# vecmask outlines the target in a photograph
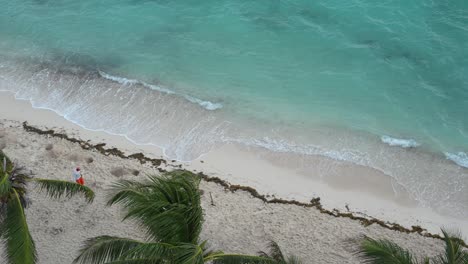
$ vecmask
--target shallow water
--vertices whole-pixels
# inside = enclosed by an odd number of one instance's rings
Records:
[[[235,143],[266,148],[278,152],[325,156],[376,168],[386,173],[424,205],[460,209],[468,204],[467,189],[468,117],[468,1],[346,1],[236,1],[163,1],[159,0],[97,1],[0,0],[0,89],[14,91],[19,98],[30,99],[36,107],[49,108],[88,128],[123,135],[136,142],[161,146],[169,157],[184,160],[195,158],[220,144]]]

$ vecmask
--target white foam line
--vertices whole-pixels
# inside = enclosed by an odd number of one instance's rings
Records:
[[[199,104],[201,106],[208,110],[215,110],[220,109],[223,107],[222,104],[218,103],[213,103],[209,101],[204,101],[200,99],[185,95],[184,98],[193,103]]]
[[[398,146],[404,148],[412,148],[420,146],[420,144],[414,140],[412,139],[405,139],[393,138],[389,136],[385,136],[385,135],[381,137],[381,141],[391,146]]]
[[[125,85],[129,85],[140,84],[151,89],[168,94],[179,95],[173,91],[156,85],[150,84],[140,81],[133,79],[128,79],[123,77],[115,76],[106,73],[102,71],[98,71],[101,77]],[[191,102],[199,105],[207,110],[213,111],[214,110],[220,109],[224,106],[220,103],[214,103],[209,101],[205,101],[188,95],[180,95],[187,100]]]
[[[34,109],[40,109],[47,110],[51,111],[67,120],[67,121],[80,127],[86,130],[94,132],[103,132],[115,136],[122,136],[130,142],[138,146],[151,146],[156,147],[162,150],[163,155],[165,159],[175,159],[170,156],[166,154],[166,148],[162,146],[152,143],[139,143],[135,141],[129,137],[125,134],[114,133],[104,129],[96,129],[90,128],[68,117],[67,114],[63,114],[63,113],[54,109],[43,106],[39,106],[35,105],[33,100],[30,98],[22,98],[17,96],[17,93],[7,90],[0,89],[1,92],[9,92],[14,94],[15,100],[19,100],[28,101]],[[179,162],[189,162],[191,161],[180,160],[176,159]]]
[[[458,165],[462,167],[468,168],[468,154],[464,152],[452,153],[446,152],[444,153],[446,157],[446,158],[454,162]]]

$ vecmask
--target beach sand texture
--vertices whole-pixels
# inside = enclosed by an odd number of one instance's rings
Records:
[[[96,193],[96,198],[93,204],[88,204],[81,198],[53,200],[38,192],[37,187],[30,185],[30,196],[32,203],[27,210],[27,219],[38,250],[39,264],[70,263],[77,255],[79,249],[85,239],[99,235],[113,235],[140,239],[144,239],[143,233],[134,223],[121,221],[121,212],[118,207],[105,207],[106,191],[112,182],[119,179],[141,180],[148,174],[158,173],[157,169],[146,164],[142,165],[137,160],[123,159],[113,156],[106,156],[96,151],[82,149],[79,144],[53,137],[26,132],[19,121],[2,120],[0,128],[0,145],[13,161],[31,171],[38,177],[67,180],[71,180],[71,171],[74,165],[80,165],[83,169],[86,182]],[[204,192],[202,199],[205,216],[202,239],[209,239],[211,247],[228,252],[254,254],[258,251],[265,250],[266,243],[271,239],[276,240],[286,253],[298,255],[306,263],[361,263],[353,252],[355,248],[353,241],[365,235],[375,238],[387,238],[411,249],[419,255],[433,255],[443,250],[443,241],[425,237],[415,233],[409,234],[394,231],[375,225],[365,227],[357,221],[346,218],[338,218],[321,213],[316,209],[284,204],[267,204],[244,191],[230,192],[217,184],[202,181],[201,188]],[[210,193],[213,198],[215,206],[211,205]]]

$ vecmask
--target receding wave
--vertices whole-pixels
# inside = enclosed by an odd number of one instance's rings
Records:
[[[458,165],[463,167],[468,168],[468,154],[463,152],[453,153],[445,152],[445,154],[446,158],[454,162]]]
[[[306,145],[297,144],[283,140],[274,139],[269,137],[264,137],[262,138],[251,138],[245,139],[231,138],[223,141],[228,142],[233,142],[238,143],[249,146],[261,147],[274,152],[285,153],[292,153],[302,155],[318,155],[330,158],[339,161],[348,161],[360,165],[368,165],[369,161],[366,154],[352,149],[343,148],[339,150],[327,149],[317,145],[308,144]]]
[[[174,94],[178,95],[177,93],[171,90],[156,85],[145,83],[145,82],[133,79],[128,79],[123,77],[115,76],[109,74],[102,71],[99,71],[100,76],[106,79],[125,85],[130,85],[139,84],[154,90],[165,93],[170,94]],[[189,101],[193,103],[197,104],[201,106],[207,110],[213,111],[214,110],[220,109],[224,106],[220,103],[214,103],[209,101],[205,101],[188,95],[180,95]]]
[[[396,146],[404,148],[412,148],[420,146],[420,144],[416,141],[412,139],[405,139],[393,138],[389,136],[382,136],[381,139],[382,142],[387,144],[391,146]]]

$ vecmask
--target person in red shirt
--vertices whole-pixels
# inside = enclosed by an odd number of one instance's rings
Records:
[[[76,167],[73,171],[73,177],[76,183],[81,184],[79,185],[84,185],[84,179],[81,174],[81,170],[80,167]]]

